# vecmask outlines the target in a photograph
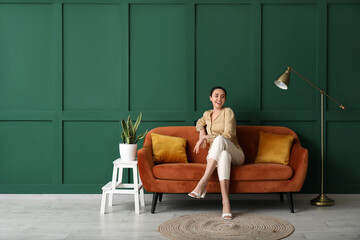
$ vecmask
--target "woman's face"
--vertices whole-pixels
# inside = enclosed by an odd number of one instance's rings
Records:
[[[225,102],[225,97],[226,99],[225,92],[221,89],[215,89],[210,97],[210,101],[212,102],[214,110],[215,109],[221,109],[223,106]]]

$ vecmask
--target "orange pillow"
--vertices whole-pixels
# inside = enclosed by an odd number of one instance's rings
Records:
[[[186,145],[187,139],[182,138],[178,137],[169,136],[153,133],[151,133],[152,140],[153,158],[154,163],[188,163],[186,152]]]
[[[264,132],[260,131],[260,135],[258,153],[254,163],[278,163],[286,165],[289,163],[290,152],[294,138],[294,135],[281,135]]]

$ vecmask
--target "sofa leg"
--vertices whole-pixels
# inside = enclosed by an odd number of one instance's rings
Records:
[[[291,209],[291,213],[294,213],[294,206],[293,202],[292,193],[291,192],[287,192],[287,195],[290,211]]]
[[[154,193],[153,196],[152,204],[151,213],[154,214],[158,198],[160,194],[158,193]]]
[[[283,193],[281,192],[279,193],[280,197],[280,198],[281,203],[284,199],[283,198]]]
[[[163,193],[159,193],[159,202],[162,202]]]

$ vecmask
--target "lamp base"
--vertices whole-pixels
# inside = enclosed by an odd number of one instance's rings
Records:
[[[320,206],[330,206],[334,205],[335,201],[329,198],[324,194],[320,194],[319,196],[311,200],[311,204],[313,205]]]

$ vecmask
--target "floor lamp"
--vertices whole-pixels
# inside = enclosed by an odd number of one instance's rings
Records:
[[[283,74],[274,82],[276,86],[284,90],[287,90],[289,86],[290,82],[290,71],[294,72],[295,73],[312,86],[318,90],[321,94],[321,194],[317,197],[311,200],[311,204],[313,205],[322,206],[329,206],[334,205],[335,201],[331,199],[324,194],[324,95],[326,96],[334,102],[343,110],[345,110],[345,106],[344,106],[340,104],[332,98],[324,91],[319,88],[314,84],[305,78],[297,72],[292,68],[288,67],[284,74]]]

